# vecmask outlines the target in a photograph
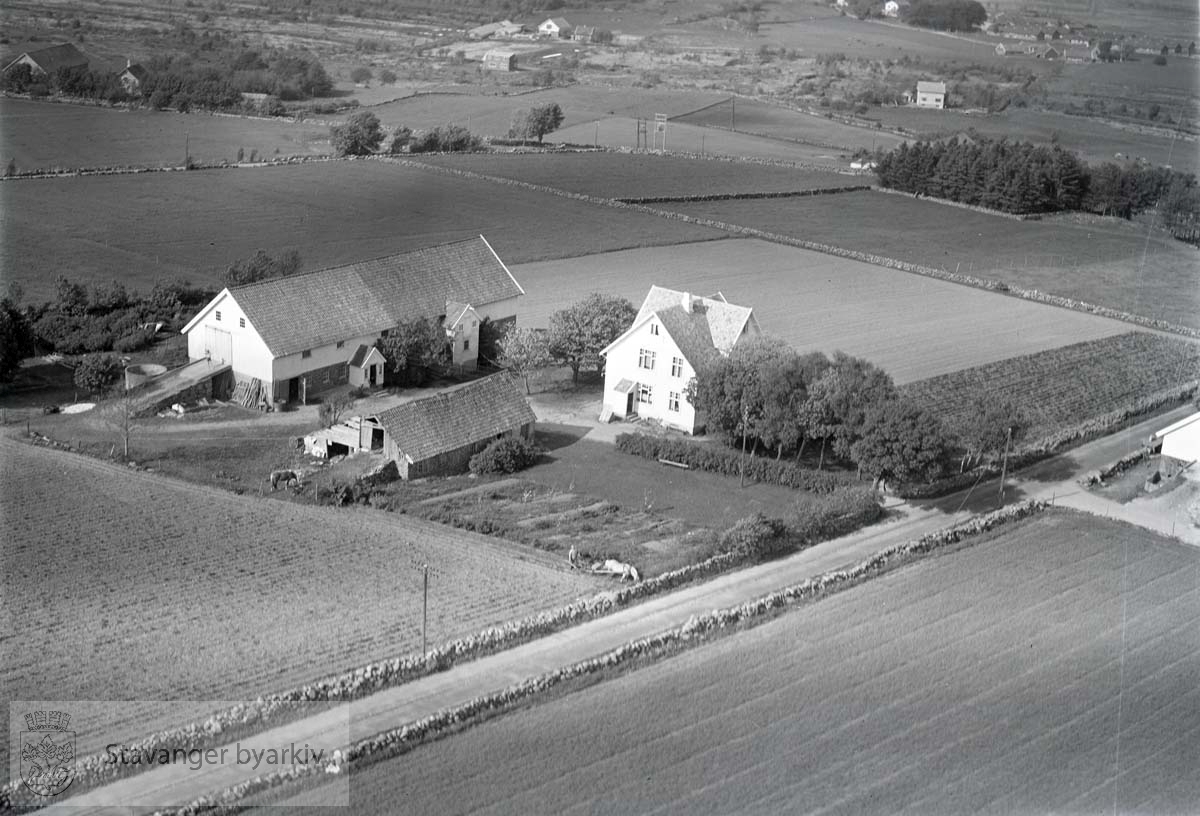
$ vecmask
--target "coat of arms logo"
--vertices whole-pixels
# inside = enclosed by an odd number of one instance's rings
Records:
[[[34,793],[43,796],[54,796],[64,791],[75,778],[75,732],[69,730],[70,714],[58,711],[35,711],[25,714],[27,730],[21,732],[21,775],[23,783]]]

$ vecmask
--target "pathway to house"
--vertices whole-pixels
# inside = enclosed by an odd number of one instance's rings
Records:
[[[526,679],[603,653],[637,638],[649,636],[685,622],[690,616],[758,597],[774,590],[863,559],[879,551],[965,519],[970,512],[952,513],[932,507],[894,506],[891,519],[851,535],[810,548],[788,558],[743,569],[651,599],[608,616],[383,692],[347,705],[352,742],[454,706]],[[76,814],[104,812],[115,803],[182,804],[254,777],[250,767],[206,765],[200,772],[173,764],[99,788],[63,802]],[[1060,499],[1086,495],[1074,479],[1120,456],[1157,428],[1192,409],[1183,408],[1086,445],[1031,469],[1031,473],[1013,480],[1013,494]],[[262,748],[289,744],[335,746],[345,741],[345,714],[315,716],[239,741],[242,747]],[[1078,498],[1081,509],[1094,510],[1090,499]]]

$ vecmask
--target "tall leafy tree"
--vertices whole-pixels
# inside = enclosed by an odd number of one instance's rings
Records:
[[[34,353],[34,333],[28,317],[12,299],[5,297],[0,302],[0,382],[11,382],[19,369],[21,361]]]
[[[441,319],[420,317],[400,323],[376,343],[381,352],[391,363],[393,370],[398,374],[402,385],[420,385],[428,380],[433,369],[447,365],[451,358],[448,338]]]
[[[514,116],[510,131],[511,135],[525,139],[536,138],[540,145],[545,135],[556,130],[561,126],[564,119],[564,115],[558,103],[550,102],[517,112]]]
[[[514,324],[509,327],[498,343],[500,364],[522,377],[528,395],[530,392],[529,377],[531,373],[548,367],[553,359],[550,353],[549,338],[547,332],[530,328],[520,327]]]
[[[358,111],[350,116],[346,122],[330,127],[331,144],[338,156],[356,156],[369,155],[377,151],[385,136],[378,118],[372,111]]]
[[[228,267],[222,277],[224,285],[230,287],[245,285],[273,278],[289,276],[300,271],[302,264],[299,252],[294,249],[285,250],[278,256],[273,256],[260,249],[251,257],[236,261]]]
[[[948,441],[938,418],[926,410],[907,401],[892,399],[873,405],[865,414],[860,436],[851,446],[851,457],[863,473],[870,475],[876,486],[885,481],[931,481],[940,475],[948,446]]]
[[[603,371],[604,361],[599,352],[629,328],[637,314],[636,308],[625,298],[597,293],[593,293],[569,307],[555,312],[550,316],[549,343],[551,356],[572,369],[573,381],[577,382],[580,369],[593,368],[599,372]]]
[[[1017,404],[1009,400],[999,399],[984,394],[974,401],[969,420],[959,431],[959,440],[964,452],[960,467],[960,472],[973,461],[978,463],[986,456],[1000,453],[1012,434],[1011,439],[1014,443],[1022,440],[1029,423],[1027,417]]]

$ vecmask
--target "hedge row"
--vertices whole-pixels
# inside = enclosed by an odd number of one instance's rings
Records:
[[[822,188],[794,191],[723,193],[668,196],[623,198],[613,199],[618,202],[633,204],[684,203],[739,200],[790,198],[867,191],[874,189],[871,184],[851,186]]]
[[[626,453],[650,459],[663,459],[687,465],[691,468],[729,476],[738,476],[741,472],[743,457],[739,452],[722,446],[701,444],[677,438],[653,436],[639,433],[622,433],[615,438],[616,449]],[[831,493],[854,482],[853,478],[847,474],[827,471],[816,471],[798,466],[792,462],[756,456],[745,456],[745,476],[760,482],[770,483],[817,493]]]
[[[993,291],[1000,291],[1025,299],[1115,319],[1147,327],[1200,339],[1200,330],[1107,307],[1035,290],[1011,286],[1003,282],[973,276],[797,238],[737,224],[658,209],[650,206],[566,191],[557,188],[483,174],[458,168],[441,167],[410,160],[380,156],[368,158],[399,163],[411,167],[468,178],[480,179],[615,208],[624,208],[770,241],[904,271]],[[671,153],[678,156],[695,156],[699,158],[699,154]]]
[[[357,764],[399,754],[425,741],[466,724],[484,714],[502,711],[546,692],[570,680],[614,668],[699,641],[712,632],[754,622],[787,607],[826,594],[884,570],[890,562],[903,557],[925,554],[1042,511],[1047,505],[1042,502],[1028,502],[886,549],[848,568],[832,571],[741,604],[690,617],[684,624],[655,635],[634,640],[604,654],[523,681],[362,740],[352,745],[344,755],[322,768],[312,767],[257,777],[214,796],[196,800],[179,812],[192,814],[216,808],[231,807],[249,795],[302,776],[325,772],[344,773]]]

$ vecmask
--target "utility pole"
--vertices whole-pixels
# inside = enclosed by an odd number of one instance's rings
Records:
[[[427,620],[428,598],[429,574],[429,568],[427,564],[423,566],[423,604],[422,627],[422,655],[424,659],[427,654]]]
[[[1011,441],[1012,431],[1012,426],[1007,428],[1006,440],[1003,457],[1002,468],[998,500],[998,507],[1002,507],[1004,499],[1006,471],[1007,469],[1007,458]]]
[[[735,119],[736,101],[736,97],[731,96],[731,104],[730,127],[731,131],[735,129]]]

